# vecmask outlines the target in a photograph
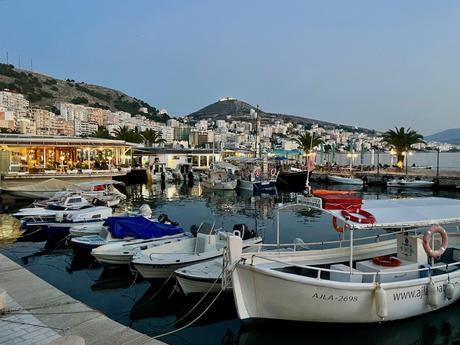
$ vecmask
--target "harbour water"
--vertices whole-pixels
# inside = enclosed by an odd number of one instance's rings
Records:
[[[199,298],[185,298],[175,289],[174,284],[151,284],[134,277],[129,270],[103,268],[89,257],[75,256],[72,250],[65,248],[43,251],[44,242],[29,242],[27,238],[15,240],[20,234],[17,221],[7,214],[26,205],[1,198],[2,212],[0,216],[0,251],[32,272],[71,296],[102,312],[111,318],[148,335],[155,336],[181,327],[195,319],[208,305],[214,296],[209,296],[196,308],[192,310]],[[231,293],[222,295],[205,315],[190,327],[160,339],[169,344],[335,344],[443,344],[456,342],[460,336],[460,304],[427,315],[398,322],[361,326],[282,322],[276,321],[243,324],[238,320]],[[158,185],[136,185],[128,187],[128,193],[131,198],[128,207],[134,209],[145,203],[149,204],[156,215],[165,213],[187,230],[193,225],[208,222],[219,228],[230,231],[234,224],[245,223],[251,228],[258,228],[267,243],[276,243],[276,216],[274,208],[277,203],[291,200],[295,195],[291,193],[259,196],[231,191],[224,192],[203,190],[199,183],[193,186],[168,184],[164,190]],[[296,238],[301,238],[306,242],[339,239],[339,234],[331,227],[331,217],[318,212],[291,210],[280,213],[280,242],[291,242]],[[412,197],[436,195],[450,197],[460,197],[456,192],[435,192],[428,190],[391,192],[380,188],[370,188],[360,192],[364,198]]]

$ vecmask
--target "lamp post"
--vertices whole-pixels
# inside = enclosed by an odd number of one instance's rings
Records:
[[[437,154],[436,169],[436,177],[439,178],[439,169],[440,155],[440,151],[439,147],[435,150],[437,150]]]
[[[349,159],[350,164],[349,168],[350,170],[350,174],[351,174],[354,161],[354,158],[357,157],[357,154],[353,151],[349,153],[348,152],[347,156]]]

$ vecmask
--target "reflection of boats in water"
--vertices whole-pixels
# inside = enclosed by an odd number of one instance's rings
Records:
[[[364,345],[371,344],[377,345],[410,344],[457,344],[460,339],[460,304],[457,303],[447,309],[430,314],[395,322],[383,324],[362,325],[340,324],[330,324],[272,321],[267,321],[263,323],[256,323],[244,324],[240,327],[239,334],[235,334],[228,330],[223,339],[232,339],[227,343],[243,345],[249,344],[253,345],[288,344],[293,345],[306,343],[306,336],[308,336],[308,345],[318,344],[325,345],[348,344]]]
[[[67,272],[71,273],[74,272],[88,269],[100,267],[100,265],[95,258],[90,255],[87,253],[75,253],[70,263],[66,268]]]
[[[91,286],[91,290],[104,290],[124,288],[128,288],[135,283],[137,283],[143,280],[139,275],[133,275],[128,267],[121,267],[115,268],[112,267],[108,268],[103,268],[103,269],[100,275],[93,285]]]
[[[165,286],[159,283],[152,284],[144,294],[133,306],[130,313],[130,320],[137,320],[149,318],[171,317],[175,317],[169,326],[179,327],[185,325],[199,316],[211,303],[216,298],[216,294],[210,294],[203,298],[203,295],[193,296],[186,296],[174,289],[175,283],[172,278]],[[226,320],[230,320],[236,318],[236,311],[231,293],[222,293],[216,300],[205,314],[194,323],[194,326],[199,325],[214,324]],[[159,330],[158,333],[163,333]],[[203,299],[200,303],[201,297]]]

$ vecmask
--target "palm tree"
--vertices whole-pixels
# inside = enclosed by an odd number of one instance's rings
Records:
[[[126,126],[120,126],[120,127],[114,130],[113,132],[115,136],[116,139],[123,140],[129,142],[138,143],[142,142],[142,138],[138,133]]]
[[[109,132],[105,127],[101,126],[99,126],[97,130],[91,134],[91,137],[101,138],[105,138],[106,139],[110,138],[110,136]]]
[[[388,146],[395,150],[396,152],[398,162],[398,166],[402,167],[404,164],[404,160],[406,152],[410,149],[412,145],[419,143],[425,143],[423,140],[423,136],[410,128],[405,129],[403,126],[399,128],[395,127],[395,129],[386,131],[383,135],[383,142]]]
[[[161,143],[165,143],[166,141],[165,139],[161,138],[161,134],[158,132],[152,129],[146,129],[143,133],[142,131],[142,135],[146,142],[146,146],[152,147],[155,144]]]
[[[307,154],[315,147],[321,144],[323,141],[321,137],[315,133],[311,134],[311,133],[307,131],[298,135],[295,139],[295,140],[298,144],[300,149],[304,151],[306,155]]]

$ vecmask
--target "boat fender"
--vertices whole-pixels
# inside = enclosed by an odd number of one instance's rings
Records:
[[[55,216],[55,220],[58,222],[63,222],[64,220],[64,213],[62,212],[56,212]]]
[[[426,253],[429,257],[436,258],[442,256],[447,248],[448,244],[448,237],[447,233],[443,227],[439,226],[432,226],[425,234],[423,237],[423,247]],[[442,239],[441,245],[439,249],[435,250],[434,251],[431,247],[432,236],[436,233],[437,233],[441,235],[441,239]]]
[[[436,308],[438,305],[438,296],[436,287],[433,281],[431,279],[430,281],[427,288],[427,300],[428,304],[434,308]]]
[[[449,281],[446,285],[445,290],[446,297],[449,301],[450,300],[454,297],[455,293],[455,285],[450,282]]]
[[[376,311],[376,312],[379,317],[383,319],[387,317],[388,315],[388,309],[386,292],[379,284],[375,290]]]

